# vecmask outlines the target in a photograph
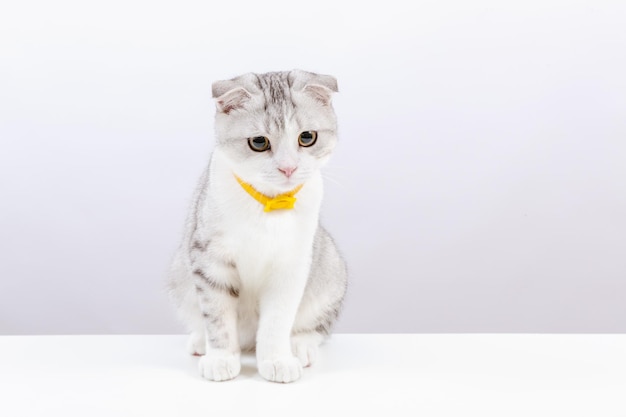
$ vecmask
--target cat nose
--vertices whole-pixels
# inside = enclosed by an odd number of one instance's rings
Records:
[[[297,168],[298,167],[279,167],[278,170],[282,172],[287,178],[290,178],[293,173]]]

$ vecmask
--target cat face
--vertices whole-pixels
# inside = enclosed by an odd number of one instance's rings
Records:
[[[248,74],[226,81],[219,81],[213,84],[213,94],[217,103],[216,124],[217,145],[230,160],[234,174],[252,184],[256,189],[282,193],[286,192],[303,183],[316,174],[330,156],[336,144],[336,118],[331,103],[331,94],[337,91],[336,81],[333,77],[295,70],[290,72],[278,72],[262,74]]]

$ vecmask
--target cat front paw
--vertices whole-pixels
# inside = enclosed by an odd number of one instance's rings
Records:
[[[292,336],[291,341],[293,354],[299,359],[302,366],[307,367],[311,366],[316,360],[318,353],[318,347],[323,339],[323,336],[315,332],[313,333],[301,333]]]
[[[189,337],[187,344],[187,350],[191,355],[196,356],[201,356],[205,354],[206,348],[206,344],[205,337],[204,333],[196,332],[192,332]]]
[[[280,358],[269,360],[263,360],[259,362],[258,369],[261,376],[267,380],[272,382],[289,383],[297,380],[302,376],[303,368],[298,358],[294,357],[280,357]]]
[[[202,377],[213,381],[224,381],[233,379],[239,374],[241,369],[240,355],[225,351],[212,351],[201,357],[199,361],[199,369]]]

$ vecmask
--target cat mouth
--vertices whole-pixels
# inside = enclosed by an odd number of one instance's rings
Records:
[[[290,191],[297,187],[298,187],[302,185],[307,181],[303,178],[297,178],[291,177],[293,178],[285,179],[285,180],[281,186],[285,188],[284,192]]]
[[[266,179],[271,184],[277,188],[287,188],[291,187],[292,188],[302,182],[299,175],[298,176],[294,175],[288,177],[283,175],[277,175]]]
[[[291,187],[298,185],[300,183],[296,180],[298,179],[290,178],[285,178],[280,186]]]

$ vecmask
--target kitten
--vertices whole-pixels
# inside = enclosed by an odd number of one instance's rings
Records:
[[[233,379],[240,373],[240,351],[256,349],[258,372],[268,381],[289,382],[300,379],[303,367],[310,366],[315,359],[319,344],[328,336],[342,304],[347,282],[346,267],[330,235],[318,223],[323,191],[320,169],[328,160],[336,144],[336,118],[331,102],[331,94],[338,91],[335,77],[295,70],[262,74],[248,74],[213,84],[213,96],[216,100],[216,145],[208,167],[201,178],[187,224],[183,241],[174,258],[169,279],[170,290],[182,317],[191,330],[189,349],[192,354],[201,355],[199,366],[202,377],[217,381]]]

